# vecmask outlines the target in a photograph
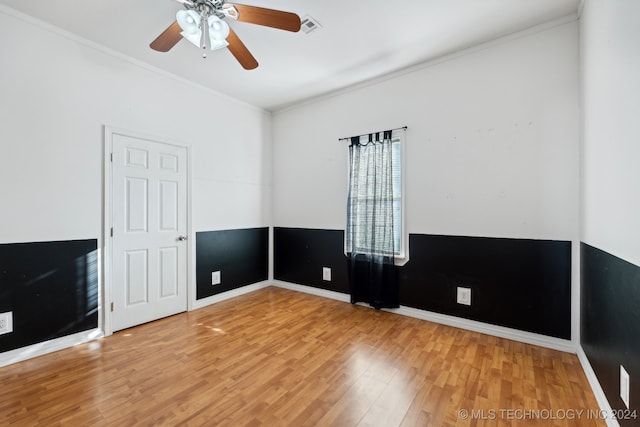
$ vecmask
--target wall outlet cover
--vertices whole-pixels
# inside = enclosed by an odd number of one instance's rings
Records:
[[[323,280],[326,281],[331,281],[331,268],[327,267],[323,267],[322,272],[323,270]]]
[[[13,331],[13,327],[12,312],[6,312],[4,313],[0,313],[0,335],[3,334],[9,333]]]
[[[457,287],[457,303],[460,304],[470,306],[471,304],[471,288],[461,287]]]
[[[212,285],[219,285],[221,282],[221,272],[219,271],[215,271],[211,273],[211,281]]]

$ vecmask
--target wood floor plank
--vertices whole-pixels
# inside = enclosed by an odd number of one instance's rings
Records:
[[[604,426],[603,420],[531,419],[532,411],[594,410],[598,408],[577,356],[283,289],[270,287],[198,310],[132,328],[97,341],[0,368],[0,425],[66,425],[119,426],[123,425],[248,426],[475,426]]]

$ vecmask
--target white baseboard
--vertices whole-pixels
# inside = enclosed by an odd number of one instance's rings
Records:
[[[271,282],[271,284],[278,287],[314,295],[336,300],[349,303],[350,301],[350,296],[347,294],[313,287],[275,280]]]
[[[416,318],[463,329],[517,341],[570,353],[576,353],[578,348],[577,344],[571,341],[513,329],[489,324],[448,315],[441,314],[405,306],[395,309],[382,309],[385,311]],[[345,302],[350,302],[350,295],[307,286],[289,283],[275,280],[272,285],[292,290],[329,298]]]
[[[40,356],[94,340],[103,337],[103,331],[96,329],[85,331],[62,337],[38,343],[6,352],[0,353],[0,367],[6,366],[15,363]]]
[[[417,318],[458,328],[530,344],[570,353],[576,353],[578,347],[572,341],[514,329],[457,317],[404,306],[397,309],[390,309],[386,311]]]
[[[192,310],[194,310],[208,306],[212,304],[226,300],[270,286],[271,282],[267,280],[262,282],[245,286],[228,291],[205,298],[197,300],[193,303]]]
[[[589,361],[584,351],[580,345],[576,353],[596,399],[601,411],[606,414],[612,414],[612,409]],[[607,417],[606,422],[608,427],[621,427],[616,419],[608,419],[611,417]]]

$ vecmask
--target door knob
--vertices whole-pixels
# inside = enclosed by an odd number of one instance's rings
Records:
[[[187,236],[179,236],[178,239],[178,241],[185,241],[187,240]]]

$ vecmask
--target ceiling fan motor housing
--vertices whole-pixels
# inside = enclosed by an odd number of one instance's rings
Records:
[[[189,10],[193,10],[197,11],[200,15],[209,16],[214,15],[221,19],[229,15],[223,11],[224,0],[193,0],[184,3],[185,8]]]

